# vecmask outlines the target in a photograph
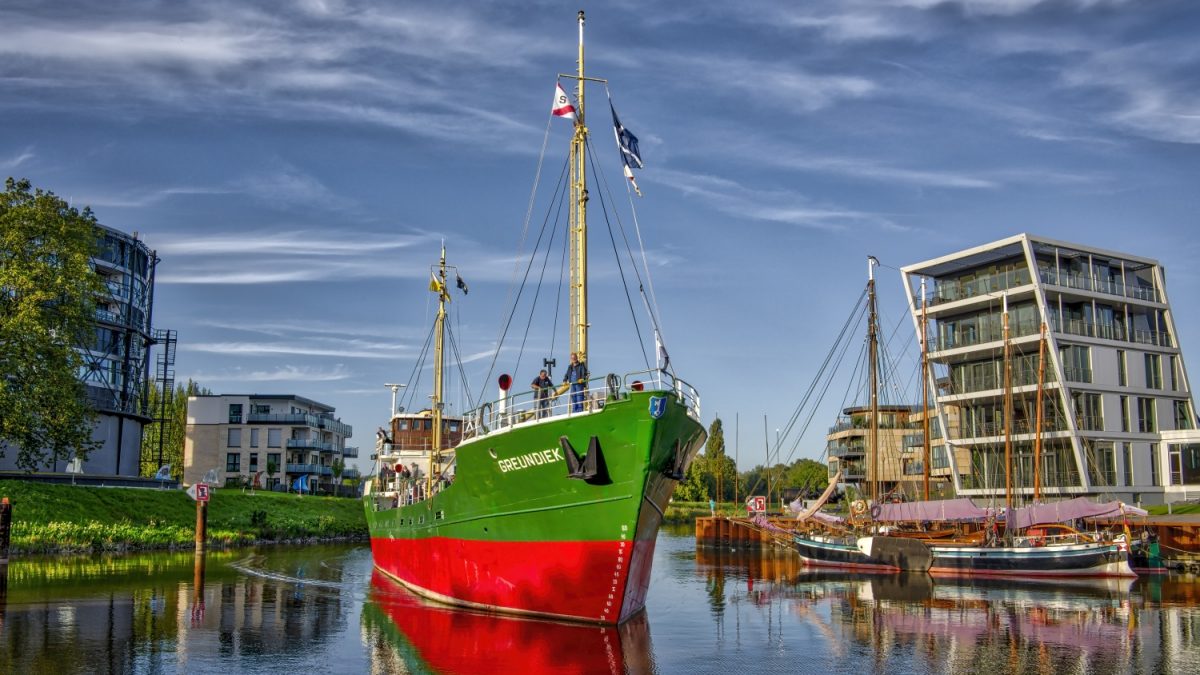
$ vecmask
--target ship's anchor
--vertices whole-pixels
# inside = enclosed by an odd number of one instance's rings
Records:
[[[669,478],[676,480],[682,480],[685,474],[686,454],[682,449],[680,440],[676,439],[674,447],[674,461],[671,467],[663,471],[664,475]]]
[[[566,436],[560,436],[560,444],[567,461],[569,478],[583,480],[589,482],[596,482],[597,477],[602,473],[601,469],[602,459],[598,437],[594,436],[590,438],[587,452],[581,460]]]

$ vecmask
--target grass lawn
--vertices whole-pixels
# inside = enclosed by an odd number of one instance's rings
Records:
[[[182,490],[89,487],[6,480],[0,482],[0,496],[7,496],[13,504],[12,551],[28,553],[187,547],[194,541],[196,505]],[[208,539],[215,544],[237,544],[255,541],[320,537],[367,537],[367,529],[361,500],[268,492],[244,493],[236,489],[213,489],[208,514]]]

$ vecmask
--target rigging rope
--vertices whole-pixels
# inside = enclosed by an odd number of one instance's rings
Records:
[[[491,378],[509,328],[514,317],[535,259],[537,255],[531,254],[525,269],[524,275],[511,306],[508,316],[504,323],[491,363],[484,379],[485,384]],[[569,167],[569,161],[564,161],[563,167],[554,196],[551,201],[552,205],[566,185],[565,177]],[[550,218],[550,211],[548,211],[534,247],[535,254],[538,249]]]
[[[638,341],[647,369],[651,369],[650,362],[646,353],[644,340],[642,336],[626,278],[619,251],[618,251],[612,226],[605,200],[601,199],[600,204],[610,238],[614,255],[630,311]],[[588,158],[594,175],[598,176],[599,183],[606,188],[606,183],[603,176],[595,166],[594,153],[589,153]],[[592,147],[589,139],[588,146]]]

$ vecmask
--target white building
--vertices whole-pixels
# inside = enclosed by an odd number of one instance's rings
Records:
[[[308,475],[310,488],[332,493],[334,487],[333,464],[335,459],[349,460],[358,457],[358,448],[345,446],[346,440],[352,437],[352,427],[336,418],[333,407],[295,395],[218,395],[189,397],[184,447],[184,484],[191,485],[202,479],[208,471],[216,469],[218,486],[258,477],[260,486],[292,485],[300,476]],[[347,467],[342,474],[342,479],[358,477],[358,470]],[[274,465],[275,473],[271,474],[269,466]]]
[[[1008,305],[1013,400],[1012,431],[1012,483],[1020,501],[1032,496],[1041,325],[1047,326],[1046,363],[1043,379],[1042,449],[1039,476],[1044,496],[1051,498],[1091,494],[1150,504],[1182,499],[1188,490],[1200,496],[1200,440],[1189,383],[1168,298],[1162,266],[1150,259],[1023,234],[902,268],[902,273],[918,335],[924,306],[932,372],[930,385],[955,450],[969,456],[969,470],[952,476],[958,493],[967,496],[1003,496],[1005,487],[1003,308]],[[945,410],[950,402],[958,406],[959,424],[946,426]]]

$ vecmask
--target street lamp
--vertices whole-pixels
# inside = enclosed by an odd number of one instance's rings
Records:
[[[406,387],[406,384],[385,384],[384,386],[390,389],[392,393],[391,406],[391,410],[389,414],[389,420],[396,414],[397,406],[397,396],[399,390]]]

